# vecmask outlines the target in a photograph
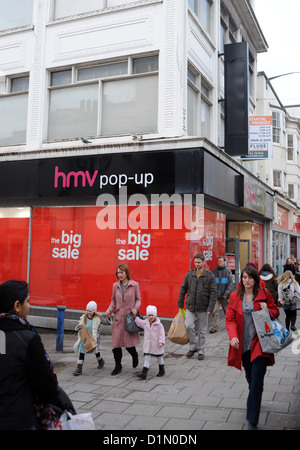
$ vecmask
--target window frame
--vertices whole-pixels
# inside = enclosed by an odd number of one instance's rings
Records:
[[[13,146],[17,145],[20,146],[26,145],[27,141],[27,128],[28,108],[29,104],[28,102],[29,96],[29,92],[30,74],[26,73],[24,74],[15,74],[7,76],[3,84],[4,86],[4,91],[0,93],[0,102],[2,98],[3,99],[22,97],[27,97],[27,105],[26,116],[24,121],[25,125],[24,130],[25,134],[25,138],[23,142],[12,142],[11,137],[10,140],[7,144],[3,143],[0,144],[0,147],[4,147]],[[14,80],[22,79],[20,78],[28,79],[28,85],[27,89],[13,90],[13,84]],[[14,116],[12,116],[12,120],[14,120]]]
[[[188,0],[188,6],[197,19],[197,20],[205,32],[210,36],[212,36],[213,30],[213,10],[214,0]],[[208,16],[208,21],[204,20],[204,9],[203,11],[204,5],[206,6],[205,11],[205,12],[209,11],[210,12],[206,15]]]
[[[193,91],[195,96],[194,100],[194,104],[196,111],[196,118],[192,117],[193,124],[191,128],[189,123],[191,119],[190,114],[191,110],[187,98],[187,132],[188,136],[200,136],[209,139],[211,138],[211,131],[212,109],[213,104],[211,99],[212,95],[213,87],[201,73],[190,63],[188,63],[187,78],[187,86]],[[203,123],[207,123],[206,121],[202,121],[203,115],[203,109],[204,107],[206,112],[208,107],[209,114],[208,133],[203,133]],[[192,80],[191,74],[194,78]],[[192,132],[194,134],[189,134]]]
[[[290,164],[291,163],[295,162],[295,157],[296,151],[294,143],[294,134],[290,133],[287,133],[287,160]],[[289,138],[293,139],[292,140],[292,146],[290,145]]]
[[[102,127],[103,129],[102,118],[103,114],[102,109],[102,100],[104,83],[110,81],[117,81],[128,80],[132,78],[140,78],[152,76],[159,76],[159,54],[157,52],[153,53],[141,54],[132,56],[94,62],[58,68],[48,70],[48,115],[44,141],[49,142],[65,139],[78,139],[78,136],[71,136],[62,138],[58,136],[49,138],[49,123],[51,111],[50,109],[51,99],[51,92],[58,89],[64,89],[97,84],[98,94],[97,119],[96,120],[97,124],[95,134],[90,135],[85,137],[95,138],[110,137],[111,135],[102,134]],[[123,63],[127,62],[127,72],[125,73],[103,76],[97,76],[81,80],[78,79],[80,70],[91,68],[102,67],[115,64]],[[65,71],[70,71],[71,79],[69,83],[51,85],[54,73],[62,72]],[[134,74],[134,64],[138,61],[146,60],[147,58],[151,61],[150,66],[157,70],[141,71]],[[151,131],[139,130],[131,130],[135,133],[157,133],[158,129],[158,108],[159,103],[157,99],[156,129]],[[120,136],[130,134],[130,132],[114,134],[112,136]]]

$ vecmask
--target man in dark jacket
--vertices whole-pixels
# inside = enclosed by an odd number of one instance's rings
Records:
[[[217,301],[214,308],[212,319],[212,327],[209,333],[213,333],[217,332],[219,323],[219,310],[221,305],[225,315],[227,309],[229,297],[232,291],[233,283],[233,279],[231,270],[226,266],[226,260],[224,256],[218,256],[218,266],[212,270],[212,272],[216,278],[217,288]]]
[[[178,304],[179,308],[183,309],[185,296],[186,296],[186,326],[189,339],[189,352],[185,355],[189,358],[193,356],[195,352],[198,352],[198,360],[203,360],[205,356],[206,337],[208,322],[208,315],[212,314],[217,297],[217,289],[215,277],[210,271],[204,268],[205,258],[203,254],[196,254],[194,258],[194,262],[196,269],[188,271],[180,290]]]

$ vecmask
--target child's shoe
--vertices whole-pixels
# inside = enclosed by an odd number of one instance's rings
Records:
[[[74,376],[77,376],[82,374],[82,368],[83,364],[77,364],[77,366],[74,372],[73,373]]]
[[[164,365],[159,365],[159,371],[156,376],[159,377],[161,377],[165,375]]]
[[[147,378],[147,374],[149,369],[145,367],[143,367],[143,369],[141,373],[137,374],[137,377],[144,380]]]
[[[98,359],[98,364],[97,369],[102,369],[104,366],[105,362],[103,358],[102,357],[99,361]]]

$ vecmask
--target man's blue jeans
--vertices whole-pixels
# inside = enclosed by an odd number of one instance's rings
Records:
[[[262,396],[264,383],[264,378],[266,371],[267,366],[268,358],[261,356],[262,357],[257,357],[254,361],[250,362],[251,353],[252,352],[248,351],[242,354],[242,363],[245,370],[246,379],[248,383],[249,387],[249,394],[247,400],[247,421],[257,425],[258,423],[261,405]]]

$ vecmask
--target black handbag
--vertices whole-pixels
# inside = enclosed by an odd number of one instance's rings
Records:
[[[125,325],[124,329],[129,332],[131,333],[135,332],[139,332],[143,331],[143,328],[138,327],[135,322],[135,318],[134,318],[132,313],[128,314],[127,313],[125,320]],[[136,316],[142,319],[143,317],[138,314]]]

